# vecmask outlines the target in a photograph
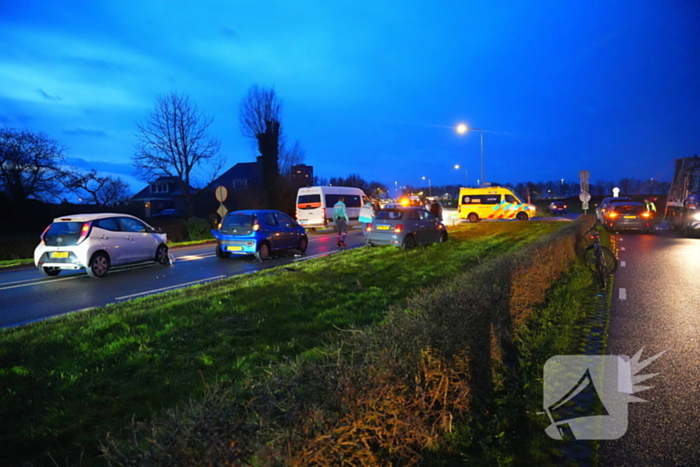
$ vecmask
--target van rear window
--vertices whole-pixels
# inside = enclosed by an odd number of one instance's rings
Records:
[[[300,209],[310,209],[317,208],[321,207],[321,199],[320,194],[312,194],[308,195],[301,195],[298,197],[297,206]]]

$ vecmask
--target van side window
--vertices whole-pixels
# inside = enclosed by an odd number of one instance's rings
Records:
[[[346,207],[351,208],[357,208],[361,207],[361,197],[358,195],[345,195],[345,201]]]
[[[499,204],[501,201],[501,196],[500,194],[497,194],[493,195],[487,195],[483,197],[482,204],[488,205],[492,205]]]
[[[505,200],[507,203],[520,204],[521,204],[520,200],[518,200],[515,196],[508,194],[505,195]]]

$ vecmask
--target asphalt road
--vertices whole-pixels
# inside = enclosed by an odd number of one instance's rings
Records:
[[[678,238],[668,231],[654,235],[624,234],[618,236],[619,257],[621,265],[615,277],[608,345],[608,353],[631,356],[644,347],[641,361],[667,349],[669,350],[643,370],[639,374],[661,374],[640,384],[654,388],[634,394],[648,403],[629,403],[628,432],[619,440],[601,441],[601,466],[700,466],[700,239]]]
[[[55,277],[44,277],[35,267],[0,272],[0,327],[16,326],[67,313],[124,301],[139,297],[252,272],[334,253],[340,250],[337,246],[335,233],[329,232],[309,235],[309,247],[304,255],[295,255],[293,251],[282,253],[272,259],[262,263],[251,257],[234,257],[223,260],[216,257],[213,244],[170,250],[174,261],[170,267],[148,263],[112,269],[104,279],[96,280],[91,278],[84,272],[63,272]],[[351,231],[346,241],[349,249],[365,244],[360,230]]]

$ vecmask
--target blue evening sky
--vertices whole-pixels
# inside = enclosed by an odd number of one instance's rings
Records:
[[[118,0],[0,0],[0,124],[44,132],[66,145],[73,164],[124,177],[136,191],[145,185],[131,175],[136,126],[153,108],[155,97],[173,90],[189,95],[202,111],[215,118],[210,133],[220,139],[229,165],[254,160],[255,152],[238,128],[238,105],[251,85],[273,86],[283,102],[283,128],[290,142],[299,139],[317,176],[329,177],[354,173],[392,185],[421,185],[421,176],[429,177],[433,184],[476,182],[479,177],[479,132],[459,136],[453,129],[460,121],[484,130],[486,181],[506,183],[576,179],[580,169],[589,169],[592,180],[618,180],[623,177],[670,180],[673,159],[700,153],[700,3],[693,0],[496,1],[300,0]]]

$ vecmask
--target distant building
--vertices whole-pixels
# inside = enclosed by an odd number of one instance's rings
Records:
[[[302,164],[292,166],[291,171],[291,183],[294,190],[296,190],[301,187],[312,186],[314,178],[313,173],[313,166]]]
[[[186,204],[184,200],[184,196],[180,187],[180,183],[178,177],[163,176],[152,182],[149,182],[148,186],[130,198],[130,203],[143,203],[145,217],[149,217],[160,212],[165,209],[175,209],[182,212],[186,212]],[[195,194],[198,190],[190,187],[190,193]]]
[[[218,177],[206,188],[213,193],[217,187],[222,186],[227,189],[228,195],[224,204],[228,210],[237,209],[256,208],[260,208],[265,205],[266,197],[262,173],[262,169],[259,156],[257,162],[238,163]]]

